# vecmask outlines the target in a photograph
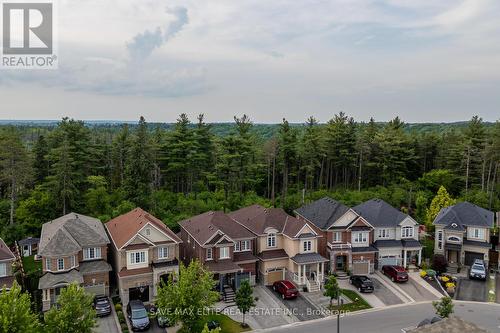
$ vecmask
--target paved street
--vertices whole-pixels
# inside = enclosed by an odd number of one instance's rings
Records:
[[[348,333],[358,332],[359,333],[401,333],[401,329],[405,328],[414,327],[423,319],[434,316],[434,309],[430,301],[426,302],[400,305],[382,309],[369,310],[362,313],[355,313],[348,315],[341,319],[341,332]],[[498,313],[500,312],[500,305],[493,303],[459,302],[455,301],[455,314],[467,321],[473,322],[480,326],[493,332],[499,332],[500,320]],[[336,317],[310,322],[305,322],[294,324],[279,328],[265,330],[265,332],[288,333],[301,333],[305,332],[324,333],[330,333],[335,332],[336,322]]]
[[[471,280],[465,277],[459,278],[458,287],[455,295],[455,299],[459,300],[474,301],[478,301],[483,302],[488,300],[488,290],[486,281],[476,280]]]

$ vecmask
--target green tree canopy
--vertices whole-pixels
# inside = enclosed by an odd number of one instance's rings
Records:
[[[237,290],[235,300],[238,309],[242,312],[243,316],[243,325],[245,325],[245,315],[251,308],[255,306],[255,300],[253,296],[253,291],[251,286],[248,280],[244,280],[241,284],[239,289]]]
[[[431,226],[434,220],[437,216],[442,208],[445,208],[455,204],[456,202],[449,194],[444,186],[440,186],[436,196],[433,199],[427,211],[426,218],[426,225]]]
[[[2,289],[0,292],[0,333],[35,332],[39,332],[40,326],[37,316],[32,312],[30,298],[29,294],[21,291],[21,287],[15,282],[10,290]]]

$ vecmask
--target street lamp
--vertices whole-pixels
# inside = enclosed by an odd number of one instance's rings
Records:
[[[341,308],[343,304],[343,299],[340,299],[340,304],[339,308],[337,312],[337,333],[340,333],[340,318]]]

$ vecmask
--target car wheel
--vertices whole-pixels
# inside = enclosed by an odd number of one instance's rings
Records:
[[[284,301],[285,298],[285,294],[282,294],[282,298]]]
[[[391,281],[394,282],[395,282],[395,278],[393,277],[391,277]]]
[[[276,291],[276,287],[273,285],[272,289],[275,291]]]
[[[361,287],[359,287],[358,290],[360,292],[362,292]]]

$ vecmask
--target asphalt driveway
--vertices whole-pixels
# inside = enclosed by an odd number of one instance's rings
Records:
[[[402,300],[391,291],[381,282],[377,279],[372,279],[374,285],[374,289],[373,294],[374,295],[387,306],[391,305],[402,304],[403,302]]]
[[[324,316],[320,314],[321,312],[316,306],[311,303],[304,297],[299,294],[298,298],[292,299],[288,299],[282,300],[281,295],[273,291],[271,285],[267,288],[269,288],[273,294],[274,297],[284,304],[287,309],[300,321],[304,321],[316,319],[323,318]]]
[[[397,286],[409,295],[414,301],[418,302],[422,301],[437,300],[438,297],[423,287],[410,276],[407,282],[403,283],[397,283]]]
[[[104,317],[98,317],[97,320],[97,326],[94,330],[94,332],[99,333],[118,333],[122,331],[117,327],[117,317],[115,320],[116,313],[114,309],[111,311],[113,311],[111,315]]]
[[[458,300],[475,301],[484,302],[488,301],[488,287],[486,281],[476,280],[471,280],[461,276],[458,280],[457,289],[454,298]]]

